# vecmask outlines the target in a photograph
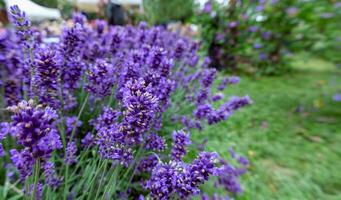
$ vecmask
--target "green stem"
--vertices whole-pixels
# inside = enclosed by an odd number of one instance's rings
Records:
[[[102,162],[98,168],[97,169],[94,176],[91,180],[89,186],[91,186],[91,190],[89,191],[92,191],[94,185],[94,181],[95,181],[99,173],[99,171],[101,171],[105,163],[105,161],[104,163],[101,159],[100,162]],[[82,199],[83,199],[87,193],[85,193],[79,198]],[[90,189],[88,186],[87,189]]]
[[[65,172],[65,177],[64,198],[65,200],[67,199],[68,183],[68,175],[69,167],[67,164]],[[84,110],[87,103],[89,97],[89,93],[87,93],[87,95],[84,100],[80,110],[77,116],[77,121],[79,120]],[[72,130],[71,137],[70,136],[70,141],[72,141],[77,127],[77,125],[75,124]],[[66,153],[65,151],[65,155],[66,157]]]
[[[105,160],[104,163],[105,161],[105,166],[103,171],[101,177],[98,188],[97,189],[96,195],[94,199],[98,199],[99,192],[101,191],[102,184],[106,170],[107,166],[107,162],[109,161]]]
[[[88,101],[90,95],[89,94],[88,92],[84,100],[80,110],[77,116],[77,121],[79,120],[83,112]],[[73,127],[70,139],[71,142],[73,138],[77,127],[77,123],[75,123],[74,127]]]
[[[36,162],[35,170],[34,174],[34,178],[33,191],[31,196],[31,200],[34,200],[36,196],[37,188],[37,186],[39,178],[40,163],[40,159],[38,158]]]
[[[30,67],[30,74],[31,78],[30,79],[30,91],[33,96],[33,99],[36,100],[37,100],[36,93],[37,95],[36,91],[35,80],[35,68],[33,64],[34,61],[33,50],[30,46],[29,51]]]
[[[104,200],[105,197],[108,192],[109,197],[110,199],[110,197],[113,191],[114,193],[115,191],[116,190],[112,191],[114,189],[112,188],[116,188],[116,185],[117,175],[119,171],[119,166],[116,166],[113,173],[111,175],[108,182],[107,187],[106,187],[102,196],[101,200]],[[112,185],[113,180],[115,180],[113,184]],[[114,187],[112,187],[113,185]]]

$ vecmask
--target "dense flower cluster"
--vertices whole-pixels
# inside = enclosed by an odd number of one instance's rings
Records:
[[[77,12],[73,17],[74,24],[63,29],[59,42],[48,44],[26,32],[33,30],[25,16],[17,7],[13,7],[12,15],[17,32],[13,35],[9,31],[7,36],[0,39],[0,61],[6,68],[0,70],[1,77],[6,77],[2,83],[5,87],[4,101],[12,113],[11,119],[1,124],[1,141],[10,133],[16,139],[17,145],[10,152],[11,159],[27,186],[33,184],[33,191],[25,193],[38,197],[45,194],[45,187],[49,186],[58,193],[63,190],[63,198],[80,197],[94,198],[93,194],[79,194],[77,190],[85,190],[96,187],[99,191],[94,195],[110,196],[107,198],[142,198],[141,193],[156,199],[187,198],[200,194],[200,186],[220,172],[230,170],[216,153],[200,152],[198,158],[184,162],[191,143],[190,133],[192,129],[203,130],[208,126],[227,119],[237,110],[251,103],[249,96],[225,98],[222,93],[226,86],[238,83],[239,77],[220,77],[215,69],[209,68],[210,59],[200,60],[198,55],[199,43],[192,40],[167,31],[164,27],[148,27],[144,22],[137,26],[116,26],[110,27],[103,21],[99,20],[91,27],[84,16]],[[219,184],[224,184],[238,179],[237,172],[219,180]],[[34,45],[29,47],[29,57],[26,48],[17,47],[25,43]],[[5,150],[0,145],[0,155],[6,155]],[[85,175],[69,177],[71,172]],[[84,185],[86,178],[93,186]],[[121,189],[113,192],[111,187]],[[121,178],[112,182],[112,177]],[[107,187],[100,187],[104,182]],[[11,48],[13,53],[7,55]],[[232,187],[225,187],[230,191]],[[63,178],[58,174],[63,173]]]
[[[10,151],[12,160],[14,164],[18,169],[23,180],[32,174],[32,170],[34,166],[35,162],[48,162],[53,151],[62,148],[62,145],[58,131],[54,123],[58,116],[54,110],[48,107],[44,108],[34,105],[32,100],[28,101],[22,101],[16,106],[9,107],[9,110],[14,113],[11,118],[10,128],[11,130],[11,135],[16,138],[17,142],[22,148],[22,150],[13,149]]]

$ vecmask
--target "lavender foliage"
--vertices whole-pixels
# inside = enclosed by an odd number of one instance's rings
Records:
[[[193,128],[201,131],[213,124],[226,120],[237,110],[251,103],[249,97],[232,97],[227,102],[221,92],[226,86],[238,83],[239,77],[225,77],[218,84],[219,74],[215,69],[208,68],[209,59],[201,60],[198,52],[200,43],[168,31],[163,27],[149,27],[144,23],[134,26],[108,26],[104,21],[98,20],[92,28],[83,14],[77,13],[73,15],[74,24],[63,29],[58,43],[50,44],[43,43],[45,36],[36,30],[33,35],[31,24],[24,13],[15,6],[10,9],[16,29],[15,35],[9,31],[0,38],[0,64],[7,67],[0,69],[1,84],[4,88],[4,99],[12,115],[1,124],[0,142],[11,135],[16,143],[8,149],[0,145],[0,155],[9,157],[19,173],[23,188],[24,182],[37,178],[35,198],[44,198],[46,187],[57,193],[63,190],[68,191],[63,198],[85,196],[91,199],[93,194],[78,194],[76,188],[91,187],[76,185],[88,177],[96,187],[101,184],[108,186],[119,184],[120,191],[113,192],[99,187],[98,195],[119,198],[123,193],[126,198],[142,198],[167,199],[174,198],[187,199],[201,193],[201,186],[213,176],[218,176],[219,172],[230,170],[225,163],[216,161],[223,159],[214,153],[200,151],[197,158],[184,161],[191,144],[190,132]],[[232,185],[231,176],[237,180],[241,174],[237,168],[229,177],[219,179],[219,184],[230,186],[224,188],[230,191],[239,189],[237,184]],[[69,177],[70,173],[85,173],[88,166],[102,173],[102,180],[87,174],[82,177]],[[238,161],[243,166],[248,165],[248,161],[239,156]],[[116,182],[112,181],[111,176],[121,177],[122,181]],[[31,195],[29,187],[25,195]],[[28,57],[27,50],[32,53]]]

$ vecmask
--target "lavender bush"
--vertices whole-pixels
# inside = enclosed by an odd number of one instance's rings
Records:
[[[227,192],[216,194],[212,198],[232,196],[242,192],[238,178],[247,171],[248,161],[231,150],[231,160],[227,161],[216,153],[196,149],[191,145],[190,132],[195,129],[202,131],[209,126],[226,120],[237,110],[251,103],[249,96],[224,98],[219,91],[223,91],[227,85],[238,83],[238,77],[226,77],[220,80],[215,69],[208,68],[209,59],[200,59],[197,52],[199,47],[198,43],[165,30],[160,27],[149,27],[143,23],[136,27],[130,26],[122,27],[118,26],[108,27],[104,21],[98,20],[93,28],[88,25],[85,17],[76,13],[73,17],[75,23],[70,27],[65,27],[57,43],[44,43],[44,33],[34,30],[26,16],[16,5],[11,10],[11,18],[16,31],[6,30],[1,36],[0,42],[2,105],[1,141],[3,145],[0,149],[5,162],[7,171],[6,186],[10,185],[11,191],[5,198],[12,196],[35,199],[187,199],[197,195],[205,199],[210,198],[200,187],[212,177],[215,184]],[[197,157],[188,156],[188,150],[198,152]]]

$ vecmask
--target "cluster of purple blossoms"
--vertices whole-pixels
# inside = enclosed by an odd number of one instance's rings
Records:
[[[18,144],[23,148],[19,151],[15,149],[11,149],[11,158],[14,164],[18,169],[21,175],[21,178],[24,179],[31,175],[34,164],[38,159],[41,162],[46,162],[50,159],[52,152],[62,147],[58,131],[54,122],[55,122],[58,116],[54,110],[48,107],[44,108],[40,106],[35,106],[32,100],[28,101],[22,101],[16,106],[9,107],[9,110],[14,113],[11,118],[10,127],[12,136],[16,138]]]
[[[188,164],[180,162],[160,163],[156,166],[152,172],[151,177],[146,183],[145,187],[150,190],[152,197],[156,199],[169,199],[179,197],[177,198],[186,199],[194,195],[198,195],[200,191],[199,186],[203,184],[211,175],[215,175],[218,169],[216,163],[218,158],[217,154],[213,153],[202,152],[192,163]]]
[[[62,184],[63,179],[57,176],[59,162],[52,162],[51,157],[58,159],[68,168],[73,169],[77,160],[77,154],[86,155],[83,150],[96,150],[102,159],[106,159],[115,166],[120,165],[123,170],[132,169],[132,181],[143,186],[137,193],[149,194],[152,198],[159,199],[179,198],[186,199],[200,193],[199,187],[223,169],[223,163],[218,162],[218,155],[214,153],[201,152],[196,159],[186,164],[183,160],[191,143],[189,132],[191,128],[202,130],[207,126],[225,120],[236,110],[251,103],[248,97],[234,97],[224,103],[224,97],[221,92],[229,84],[239,83],[238,77],[225,77],[215,89],[218,77],[217,70],[208,68],[209,58],[201,61],[198,54],[199,43],[170,32],[162,27],[148,27],[144,22],[137,26],[118,26],[108,27],[104,21],[96,21],[95,27],[90,27],[85,17],[79,13],[73,15],[74,25],[63,29],[59,43],[49,44],[42,43],[44,36],[38,32],[34,37],[29,34],[30,24],[25,15],[15,6],[12,13],[18,29],[26,37],[0,39],[0,63],[8,67],[0,72],[1,77],[9,76],[4,81],[6,102],[13,114],[10,123],[1,123],[1,141],[11,132],[20,147],[11,150],[10,155],[13,163],[20,173],[22,181],[33,174],[34,166],[39,160],[43,178],[36,187],[36,198],[40,197],[42,187],[46,185],[56,189]],[[25,52],[19,48],[12,48],[11,43],[16,45],[23,42],[32,42],[32,62],[25,57]],[[89,95],[83,103],[78,116],[74,117],[78,103],[76,97],[81,97]],[[173,131],[172,144],[168,146],[172,130],[168,126],[174,124],[179,125],[180,131]],[[119,191],[134,199],[135,188],[129,187],[126,191]],[[30,96],[42,105],[35,106],[32,101],[19,101]],[[59,131],[65,140],[64,152],[55,151],[62,148]],[[36,91],[31,91],[30,83],[34,84]],[[1,145],[0,154],[6,155]],[[14,49],[12,55],[7,55],[10,49]],[[34,65],[33,74],[29,73]],[[77,143],[83,148],[77,149]],[[63,114],[59,119],[57,113]]]

